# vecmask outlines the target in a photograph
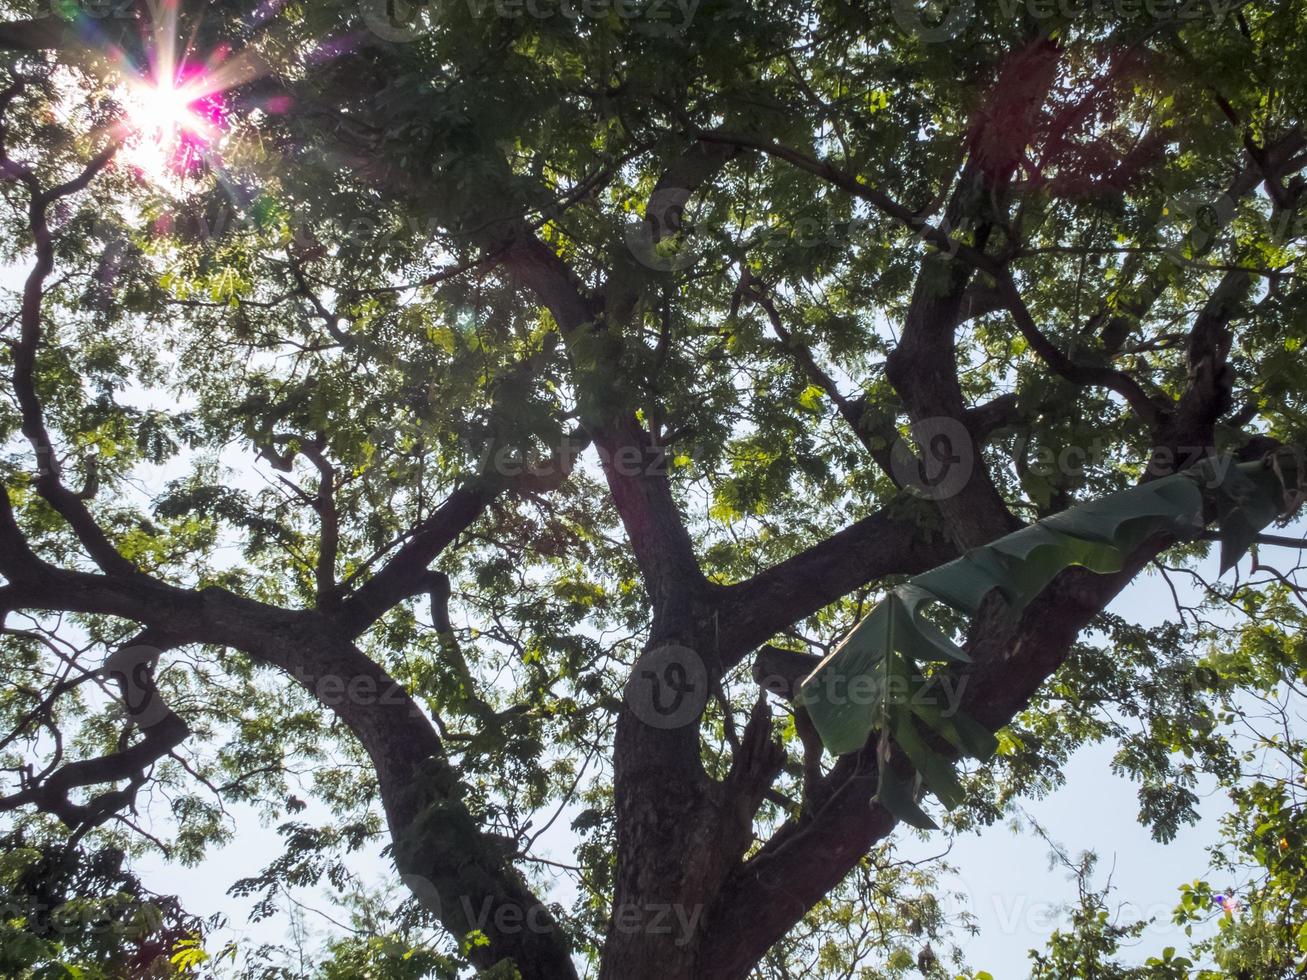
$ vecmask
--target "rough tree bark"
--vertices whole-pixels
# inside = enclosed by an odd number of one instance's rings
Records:
[[[457,937],[473,928],[466,911],[487,908],[486,945],[472,950],[479,967],[510,959],[526,978],[574,977],[569,940],[514,867],[513,844],[485,832],[460,800],[459,781],[433,728],[410,697],[352,642],[395,605],[431,588],[430,564],[512,484],[477,484],[455,492],[366,583],[351,592],[322,572],[324,600],[313,610],[282,610],[216,589],[185,591],[145,576],[120,555],[53,467],[45,467],[37,488],[76,533],[100,574],[56,568],[33,554],[0,491],[0,613],[22,609],[106,614],[140,623],[157,645],[195,643],[229,646],[284,672],[333,711],[365,747],[375,770],[400,872]],[[702,766],[700,717],[670,728],[652,724],[629,702],[618,717],[614,753],[617,843],[616,885],[600,976],[614,980],[717,980],[742,977],[895,826],[893,817],[871,801],[877,787],[871,745],[817,774],[799,812],[766,841],[755,842],[754,815],[785,760],[761,695],[723,780],[712,779]],[[1014,412],[1013,401],[968,407],[958,379],[956,332],[970,317],[1003,309],[1050,370],[1077,384],[1116,390],[1147,426],[1156,447],[1213,447],[1215,423],[1229,411],[1229,321],[1249,285],[1246,273],[1231,272],[1191,326],[1188,345],[1190,384],[1177,400],[1150,393],[1121,372],[1077,363],[1046,339],[1025,304],[1010,259],[995,244],[1012,184],[1058,68],[1058,45],[1040,36],[1008,58],[968,138],[967,155],[938,226],[836,166],[750,133],[684,132],[685,151],[655,189],[699,193],[741,154],[760,154],[807,172],[901,222],[929,244],[887,374],[912,420],[954,419],[978,442]],[[888,576],[923,571],[1019,526],[979,457],[960,492],[935,502],[948,539],[923,537],[912,522],[879,512],[745,581],[723,587],[704,577],[650,428],[619,398],[616,409],[584,419],[643,579],[653,621],[645,650],[686,647],[702,667],[700,705],[714,696],[723,677],[776,634],[853,590]],[[1143,544],[1118,575],[1066,571],[1017,619],[993,608],[973,626],[964,710],[994,730],[1009,721],[1060,665],[1080,632],[1168,541]],[[523,221],[483,221],[477,234],[486,255],[553,316],[567,345],[591,331],[606,331],[620,346],[635,299],[620,270],[591,291]],[[50,444],[31,378],[40,332],[40,297],[54,261],[44,208],[86,184],[44,190],[10,161],[10,173],[29,186],[38,263],[28,284],[13,382],[37,456]],[[66,799],[70,789],[135,772],[185,733],[172,729],[154,745],[148,739],[110,768],[64,772],[8,804],[42,807],[75,824],[88,818]],[[1297,208],[1302,191],[1290,193],[1284,179],[1301,164],[1302,136],[1296,132],[1259,149],[1230,186],[1240,196],[1267,185],[1281,208]],[[18,50],[81,43],[53,23],[0,24],[0,46]],[[650,926],[670,907],[701,923],[691,936]],[[377,698],[336,698],[324,693],[328,677],[369,686]],[[856,439],[860,407],[852,400],[836,400]],[[501,908],[518,927],[496,928]],[[766,307],[779,333],[786,329],[774,306]],[[972,234],[964,245],[952,233],[962,227]],[[828,376],[815,379],[837,395]]]

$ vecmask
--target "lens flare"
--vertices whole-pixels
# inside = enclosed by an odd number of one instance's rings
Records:
[[[190,26],[190,41],[182,41],[178,0],[157,0],[151,4],[151,22],[145,43],[147,64],[141,65],[116,46],[108,53],[123,74],[119,96],[124,111],[120,129],[123,162],[134,168],[141,178],[162,185],[176,185],[185,177],[221,163],[218,151],[229,126],[229,104],[224,94],[267,73],[267,68],[254,52],[234,53],[223,44],[197,59],[193,46],[199,24]],[[276,0],[261,14],[266,19],[279,9]]]
[[[124,160],[144,178],[156,182],[165,182],[191,174],[212,157],[225,126],[227,109],[221,94],[205,83],[203,73],[196,72],[187,77],[163,77],[134,79],[129,82],[123,99],[125,132]]]

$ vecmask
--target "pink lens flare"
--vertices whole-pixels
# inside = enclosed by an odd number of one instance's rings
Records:
[[[126,160],[145,178],[156,180],[190,175],[210,160],[228,123],[229,109],[223,94],[207,83],[205,69],[182,67],[173,77],[159,76],[129,82],[124,103],[126,114]]]
[[[259,63],[249,55],[234,54],[228,45],[219,45],[200,58],[181,37],[178,0],[162,0],[152,8],[150,31],[146,39],[147,65],[135,64],[120,48],[112,53],[123,75],[122,102],[125,111],[122,127],[123,161],[143,179],[165,185],[174,183],[218,162],[218,145],[229,126],[230,106],[224,93],[262,73]]]
[[[1239,911],[1241,904],[1238,898],[1233,895],[1217,894],[1212,900],[1215,905],[1222,909],[1226,918],[1230,918]]]

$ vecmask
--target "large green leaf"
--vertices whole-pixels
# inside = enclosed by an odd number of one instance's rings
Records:
[[[936,600],[974,617],[992,591],[1016,611],[1023,608],[1063,569],[1079,565],[1103,574],[1119,570],[1131,552],[1151,536],[1164,533],[1191,539],[1204,529],[1204,504],[1211,502],[1222,523],[1222,571],[1234,564],[1283,507],[1283,476],[1268,460],[1238,465],[1219,459],[1077,506],[973,550],[958,559],[910,579],[879,603],[801,685],[799,697],[828,750],[837,755],[861,750],[874,730],[888,731],[922,780],[906,782],[889,767],[890,751],[879,751],[879,802],[913,827],[935,826],[917,804],[914,786],[921,781],[950,809],[963,799],[950,756],[933,748],[923,729],[953,747],[957,754],[985,760],[992,756],[998,744],[992,733],[958,710],[944,711],[936,701],[930,674],[951,661],[968,662],[969,656],[923,613]]]
[[[1220,569],[1222,574],[1232,568],[1249,549],[1260,531],[1275,518],[1277,511],[1272,488],[1238,468],[1232,467],[1224,474],[1219,501],[1220,536],[1221,540]]]
[[[920,807],[917,801],[917,793],[911,780],[904,780],[889,767],[882,765],[879,777],[877,801],[897,817],[912,826],[925,830],[938,830],[938,826]]]

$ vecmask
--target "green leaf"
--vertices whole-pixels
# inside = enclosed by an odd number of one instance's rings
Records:
[[[827,749],[837,755],[860,750],[875,728],[888,726],[905,755],[947,807],[960,802],[962,791],[949,759],[931,748],[915,727],[914,715],[961,754],[988,761],[999,749],[999,740],[985,727],[959,711],[947,716],[934,705],[914,705],[910,713],[894,700],[924,685],[918,665],[969,661],[969,656],[923,613],[936,600],[974,616],[991,592],[997,591],[1012,609],[1021,610],[1063,569],[1080,565],[1102,574],[1120,570],[1127,556],[1148,538],[1161,532],[1189,538],[1203,528],[1204,486],[1214,494],[1223,518],[1223,569],[1232,555],[1241,554],[1279,511],[1276,487],[1261,464],[1238,467],[1225,460],[1208,460],[1186,472],[1164,477],[1079,505],[971,551],[960,558],[911,579],[884,598],[802,684],[799,695]],[[887,753],[880,753],[879,766],[884,791],[909,824],[920,812],[887,768]]]
[[[798,700],[815,713],[813,720],[827,748],[837,755],[855,751],[862,746],[880,716],[884,701],[884,673],[881,669],[886,653],[891,647],[890,635],[894,609],[882,602],[876,606],[804,682]],[[828,669],[828,665],[838,661],[839,669]]]
[[[999,748],[999,740],[995,734],[965,713],[958,711],[949,720],[961,739],[965,750],[971,757],[983,762],[993,758]]]
[[[953,809],[964,800],[964,791],[950,763],[939,754],[930,749],[917,730],[911,712],[901,711],[896,714],[893,730],[894,738],[917,770],[921,773],[928,787],[948,809]]]
[[[1260,531],[1273,521],[1279,511],[1273,500],[1245,473],[1232,465],[1227,471],[1220,487],[1220,570],[1222,574],[1235,566],[1251,547]]]
[[[913,705],[913,711],[937,734],[954,746],[960,754],[984,762],[994,757],[1000,748],[1000,739],[974,719],[959,710],[947,714],[935,705],[927,703]]]
[[[903,781],[890,767],[882,767],[880,774],[875,800],[894,816],[913,827],[925,830],[938,830],[938,826],[918,805],[910,783]]]

